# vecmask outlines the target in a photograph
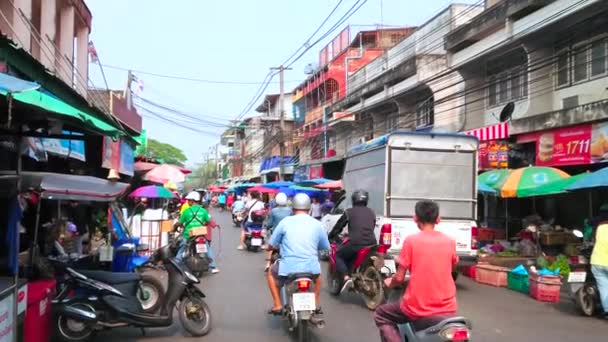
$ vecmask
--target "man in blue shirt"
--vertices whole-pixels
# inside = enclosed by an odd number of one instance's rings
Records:
[[[289,207],[287,207],[287,196],[283,193],[277,194],[275,199],[276,203],[276,207],[272,209],[266,221],[265,226],[268,231],[268,235],[272,235],[273,232],[280,222],[285,218],[292,215],[292,209]],[[265,272],[269,270],[270,266],[270,261],[267,261]],[[268,254],[268,259],[270,259],[272,255],[272,250],[270,250]],[[265,246],[266,249],[269,246]]]
[[[317,252],[330,249],[328,238],[321,223],[308,215],[311,205],[311,200],[306,194],[301,193],[294,196],[292,208],[295,215],[284,218],[275,229],[269,241],[270,248],[280,250],[281,259],[272,266],[267,278],[269,287],[273,300],[273,306],[269,313],[279,315],[283,312],[280,297],[280,288],[288,275],[295,273],[309,273],[318,275],[315,280],[315,294],[317,313],[321,313],[320,307],[321,270]]]

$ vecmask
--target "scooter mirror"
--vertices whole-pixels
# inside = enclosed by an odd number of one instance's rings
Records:
[[[582,238],[584,237],[583,233],[579,230],[573,230],[572,232],[574,236],[578,238]]]

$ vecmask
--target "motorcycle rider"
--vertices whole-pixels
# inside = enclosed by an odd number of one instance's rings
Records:
[[[276,207],[272,209],[266,223],[266,228],[268,231],[268,235],[272,235],[273,231],[277,226],[284,218],[292,215],[292,209],[287,206],[287,196],[283,193],[278,193],[275,198]],[[270,268],[270,261],[268,261],[266,265],[265,272]],[[268,259],[270,259],[272,255],[272,249],[268,254]]]
[[[299,193],[293,199],[293,216],[285,217],[276,227],[269,241],[270,248],[280,250],[281,258],[274,263],[267,277],[269,289],[273,300],[273,305],[268,314],[280,315],[283,311],[280,296],[280,288],[288,275],[295,273],[310,273],[316,275],[315,286],[316,313],[321,314],[320,304],[321,270],[318,255],[319,250],[327,250],[331,247],[322,225],[308,214],[311,206],[311,201],[307,194]]]
[[[416,203],[414,220],[420,229],[419,233],[408,236],[405,240],[397,262],[398,266],[397,273],[393,276],[385,279],[385,285],[391,289],[404,284],[406,272],[410,270],[410,280],[401,302],[388,303],[379,306],[375,311],[374,318],[376,324],[380,331],[381,340],[385,342],[398,342],[402,341],[399,331],[398,325],[422,318],[442,314],[454,314],[457,308],[455,284],[452,277],[452,266],[458,262],[455,241],[446,235],[435,230],[435,225],[440,222],[439,207],[434,201],[423,200]]]
[[[246,203],[245,209],[247,212],[247,217],[240,234],[240,243],[237,249],[241,250],[245,249],[245,234],[250,224],[253,224],[252,213],[256,211],[265,209],[265,205],[263,201],[260,200],[260,193],[256,191],[252,191],[250,195],[251,199]]]
[[[349,275],[349,265],[360,250],[365,247],[378,244],[374,232],[376,218],[375,213],[371,209],[367,207],[369,196],[368,192],[363,190],[355,190],[351,197],[353,207],[346,210],[337,222],[329,234],[329,240],[335,239],[342,231],[345,226],[348,225],[348,242],[340,246],[336,254],[336,268],[339,273],[344,279],[344,283],[341,292],[353,285]]]
[[[187,242],[190,237],[189,233],[191,229],[208,225],[208,223],[212,220],[206,209],[200,205],[201,197],[200,192],[192,191],[185,197],[189,206],[180,217],[180,224],[184,226],[183,239],[178,250],[176,258],[181,262],[185,251],[187,246]],[[213,253],[211,248],[210,239],[207,239],[207,254],[211,261],[209,266],[213,275],[219,272],[213,257]],[[208,227],[209,230],[213,228]]]

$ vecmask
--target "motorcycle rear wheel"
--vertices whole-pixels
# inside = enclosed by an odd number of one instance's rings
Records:
[[[309,321],[305,320],[301,320],[298,322],[297,331],[297,341],[300,342],[308,342],[310,338],[309,337]]]
[[[179,308],[179,317],[182,325],[186,331],[195,337],[199,337],[207,335],[210,332],[212,323],[211,313],[210,309],[204,300],[198,296],[191,296],[182,299]]]
[[[363,281],[367,283],[367,285],[372,286],[372,290],[365,292],[361,291],[362,296],[366,305],[369,310],[374,310],[380,305],[384,303],[386,299],[384,292],[384,282],[382,276],[378,270],[374,266],[370,266],[363,272]]]
[[[590,294],[587,286],[583,286],[582,288],[577,291],[576,295],[577,303],[579,307],[583,314],[590,317],[595,315],[597,306],[594,299],[594,295]]]
[[[340,277],[337,272],[332,272],[332,267],[330,263],[328,263],[327,266],[327,277],[329,293],[332,295],[336,296],[340,294],[342,286],[343,286],[342,281],[343,281]]]
[[[57,330],[56,333],[61,341],[69,342],[88,341],[94,335],[94,330],[92,326],[84,322],[79,321],[75,319],[63,316],[64,315],[58,314],[55,321]],[[87,310],[94,310],[89,304],[83,303],[75,303],[70,306]]]

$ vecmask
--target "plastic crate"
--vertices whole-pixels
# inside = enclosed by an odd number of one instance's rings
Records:
[[[507,287],[507,274],[511,271],[507,268],[503,267],[484,264],[477,264],[475,272],[475,278],[478,283],[480,283],[500,287]]]
[[[527,275],[517,274],[509,271],[507,278],[507,287],[512,290],[523,293],[528,294],[529,292],[529,276]]]
[[[558,276],[540,276],[536,274],[532,273],[529,276],[530,296],[535,299],[539,301],[556,303],[560,301],[561,283],[561,278]]]

